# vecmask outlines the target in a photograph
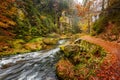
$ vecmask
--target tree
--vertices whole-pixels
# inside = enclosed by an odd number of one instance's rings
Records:
[[[92,11],[91,6],[93,3],[93,1],[88,0],[84,2],[86,3],[83,5],[81,4],[77,4],[76,7],[78,11],[78,16],[81,16],[84,20],[84,18],[87,19],[87,22],[84,22],[88,24],[88,31],[86,32],[90,33],[90,27],[91,19],[91,15]]]
[[[10,26],[15,26],[16,24],[17,23],[13,20],[15,15],[16,15],[16,10],[17,8],[12,5],[15,1],[16,0],[0,0],[0,27],[5,28],[12,27]]]

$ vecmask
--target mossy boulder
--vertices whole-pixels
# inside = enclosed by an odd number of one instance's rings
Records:
[[[76,44],[68,44],[70,45],[66,45],[60,46],[61,51],[62,51],[66,54],[64,55],[68,57],[75,53],[78,53],[80,50],[80,46]]]
[[[60,35],[56,33],[50,33],[52,34],[48,34],[48,36],[53,38],[60,37]]]
[[[27,43],[24,45],[24,48],[31,51],[41,50],[43,48],[43,44],[44,46],[42,39],[44,38],[39,37],[41,38],[35,38],[31,40]]]
[[[41,43],[43,39],[42,37],[39,37],[37,38],[32,39],[28,42],[40,42]]]
[[[57,38],[45,38],[42,40],[44,44],[49,45],[56,45],[59,39]]]
[[[17,39],[9,42],[10,43],[12,48],[17,49],[18,49],[22,48],[24,43],[25,43],[25,41],[21,39]],[[11,43],[12,43],[12,44],[11,45]]]

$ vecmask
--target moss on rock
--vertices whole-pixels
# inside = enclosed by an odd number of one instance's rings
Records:
[[[67,45],[63,46],[65,45],[61,46],[60,47],[61,51],[63,51],[66,57],[70,57],[72,54],[77,53],[80,51],[80,46],[75,44],[69,44],[71,45]]]
[[[93,76],[95,76],[96,72],[95,74],[96,70],[98,70],[103,61],[105,56],[106,56],[107,52],[101,47],[100,46],[89,42],[84,40],[81,40],[80,43],[67,45],[61,46],[60,48],[63,52],[65,56],[64,57],[65,59],[60,60],[57,64],[57,73],[60,78],[62,78],[62,80],[91,80],[89,79]],[[66,72],[68,70],[71,74],[71,72],[73,73],[71,78]],[[69,70],[69,67],[72,66],[71,70]],[[71,64],[66,63],[68,62]]]
[[[49,45],[56,45],[59,39],[57,38],[44,38],[43,40],[44,44]]]

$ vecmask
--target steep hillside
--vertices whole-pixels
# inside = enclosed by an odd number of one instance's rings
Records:
[[[53,0],[1,0],[0,3],[0,36],[14,36],[16,38],[25,38],[25,36],[32,36],[30,37],[39,36],[45,36],[47,34],[55,32],[59,33],[59,19],[62,13],[62,11],[69,11],[70,7],[69,6],[70,1],[69,4],[67,1],[63,0],[59,1]]]
[[[115,0],[107,7],[109,8],[107,8],[100,14],[100,18],[95,22],[93,26],[93,30],[95,31],[95,35],[96,34],[103,38],[104,39],[111,41],[115,41],[119,42],[120,40],[120,34],[119,36],[120,30],[120,1],[119,0]]]
[[[70,10],[69,3],[73,1],[71,0],[69,2],[65,0],[0,0],[0,56],[9,54],[29,52],[28,50],[26,52],[26,49],[22,49],[26,47],[27,45],[27,50],[28,48],[29,45],[29,49],[32,48],[34,51],[39,50],[41,49],[41,45],[45,43],[40,41],[42,41],[42,39],[40,38],[45,37],[54,37],[57,35],[53,33],[58,33],[60,32],[59,28],[60,28],[59,18],[60,18],[63,11],[67,11],[66,12]],[[51,40],[48,38],[47,42],[48,41]],[[31,45],[32,47],[30,47]],[[51,34],[53,35],[50,35]],[[26,44],[27,43],[29,44]]]

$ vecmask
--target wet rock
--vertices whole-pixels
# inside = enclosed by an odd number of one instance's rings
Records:
[[[82,40],[83,39],[79,38],[75,40],[74,43],[75,44],[80,44],[80,43]]]
[[[1,69],[5,69],[12,66],[13,64],[14,63],[10,63],[2,65]]]

